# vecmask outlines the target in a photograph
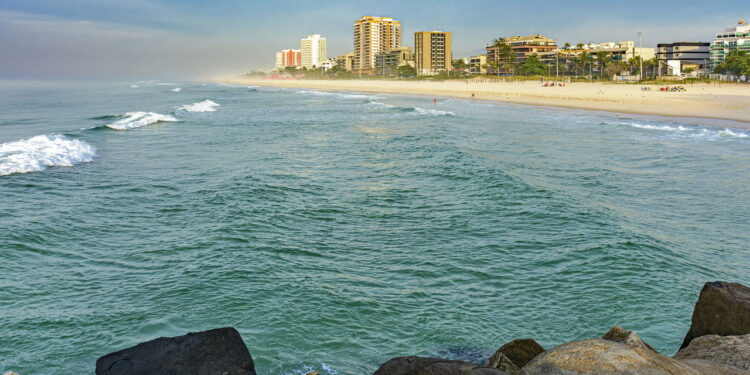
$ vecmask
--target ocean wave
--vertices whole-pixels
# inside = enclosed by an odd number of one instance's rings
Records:
[[[328,92],[313,90],[303,90],[295,92],[298,94],[320,96],[327,96],[338,97],[342,99],[353,99],[370,100],[379,99],[379,97],[371,95],[359,94],[353,94],[333,92]]]
[[[375,101],[372,101],[367,104],[377,108],[389,109],[396,110],[396,111],[409,113],[410,112],[423,115],[434,116],[456,116],[455,112],[432,109],[426,109],[418,107],[406,107],[393,105]]]
[[[175,92],[179,92],[183,89],[178,87],[176,88],[174,88],[169,91]]]
[[[205,100],[203,101],[199,102],[188,105],[183,105],[178,109],[190,112],[214,112],[221,105],[210,100]]]
[[[18,173],[26,173],[42,171],[49,167],[63,166],[70,167],[82,163],[91,162],[95,156],[96,148],[80,140],[67,138],[62,135],[41,135],[18,141],[0,144],[0,177]]]
[[[633,123],[622,123],[623,125],[627,125],[633,127],[643,129],[653,130],[676,131],[689,131],[693,129],[686,127],[679,125],[680,126],[658,125],[643,124]]]
[[[112,129],[121,130],[125,130],[144,126],[154,124],[160,122],[173,122],[178,121],[175,117],[152,112],[128,112],[119,120],[107,125],[106,126]]]
[[[737,129],[725,128],[708,128],[697,126],[669,125],[659,125],[636,123],[626,122],[619,124],[642,129],[663,131],[673,133],[677,135],[691,138],[704,139],[737,138],[746,138],[750,137],[750,133],[747,131]]]
[[[139,88],[139,86],[137,85],[130,85],[130,88]]]

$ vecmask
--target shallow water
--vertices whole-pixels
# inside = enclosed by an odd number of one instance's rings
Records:
[[[240,330],[262,374],[297,374],[317,368],[323,374],[367,374],[392,356],[414,354],[478,360],[512,338],[532,337],[547,347],[567,341],[598,336],[617,324],[638,331],[646,341],[667,354],[675,352],[688,328],[694,302],[703,283],[714,279],[750,283],[750,131],[582,112],[446,99],[436,105],[428,98],[189,83],[132,82],[100,84],[3,83],[0,88],[0,372],[11,369],[22,374],[92,374],[95,358],[152,338],[230,325]]]

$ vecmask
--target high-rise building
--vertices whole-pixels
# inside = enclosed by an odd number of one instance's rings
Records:
[[[739,22],[737,26],[728,28],[725,29],[723,33],[717,34],[711,46],[711,65],[714,67],[725,60],[726,56],[733,51],[746,51],[750,53],[750,23],[743,20]]]
[[[441,71],[450,71],[452,68],[452,37],[450,32],[432,31],[415,32],[415,45],[414,50],[416,69],[418,74],[423,75],[434,75]]]
[[[283,69],[289,67],[301,67],[301,53],[299,50],[287,49],[276,53],[276,63],[275,65],[277,69]]]
[[[322,66],[320,65],[327,60],[327,53],[326,38],[322,37],[318,34],[313,34],[304,39],[301,40],[301,64],[302,68],[311,69]]]
[[[355,56],[353,70],[361,72],[372,72],[375,66],[376,58],[379,52],[389,49],[401,47],[402,37],[402,29],[401,22],[389,17],[375,17],[365,16],[354,22],[354,52]]]

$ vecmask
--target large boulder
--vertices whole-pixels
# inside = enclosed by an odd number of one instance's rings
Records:
[[[521,370],[524,366],[538,355],[544,352],[544,348],[533,339],[517,339],[504,345],[495,352],[487,361],[487,366],[499,369],[506,372],[511,375],[516,375],[523,374]]]
[[[501,370],[480,366],[473,363],[433,358],[411,356],[394,358],[383,364],[373,375],[509,375]]]
[[[692,316],[692,324],[686,336],[680,349],[686,348],[694,338],[709,335],[729,336],[750,334],[750,288],[740,284],[723,282],[709,282],[704,285]]]
[[[605,340],[617,342],[633,347],[642,348],[650,350],[657,352],[656,350],[646,343],[640,339],[639,335],[634,331],[626,330],[619,326],[615,326],[602,336],[601,338]]]
[[[673,358],[683,360],[700,360],[709,361],[729,368],[740,369],[750,371],[750,334],[739,336],[721,336],[713,335],[703,336],[693,339],[688,347],[679,351]]]
[[[182,336],[168,338],[162,337],[116,352],[103,356],[96,361],[96,375],[179,375],[183,374],[200,375],[256,375],[252,358],[238,331],[233,328],[222,328],[207,331],[192,333]]]
[[[619,342],[601,339],[590,339],[560,345],[538,356],[522,369],[528,375],[596,375],[600,374],[617,375],[733,375],[748,375],[748,373],[724,368],[707,362],[687,361],[680,361],[657,353],[647,348],[627,345]]]

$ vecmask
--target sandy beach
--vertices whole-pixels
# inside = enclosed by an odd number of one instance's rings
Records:
[[[499,101],[530,105],[547,106],[646,115],[723,120],[738,122],[735,126],[750,128],[750,85],[726,83],[718,84],[685,84],[686,92],[659,92],[659,86],[649,85],[602,83],[568,83],[564,86],[545,87],[538,81],[514,82],[451,81],[343,80],[283,80],[236,78],[220,78],[213,81],[237,84],[294,88],[307,88],[320,90],[407,94]],[[641,87],[650,87],[652,91],[643,91]]]

